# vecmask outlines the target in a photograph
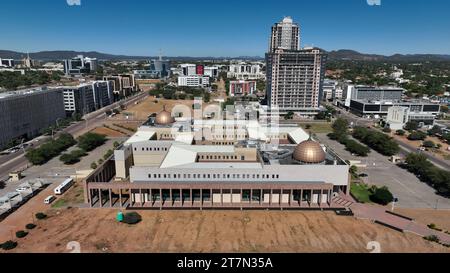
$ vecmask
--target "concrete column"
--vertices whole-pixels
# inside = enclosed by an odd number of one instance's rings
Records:
[[[192,206],[194,202],[193,197],[193,191],[194,190],[190,189],[190,200],[191,206]]]
[[[99,199],[100,207],[103,207],[102,200],[102,193],[101,189],[98,189],[99,195]]]
[[[252,204],[253,200],[252,201],[253,197],[253,189],[250,189],[250,204]]]
[[[299,202],[300,208],[302,205],[303,191],[303,189],[300,190],[300,195]]]
[[[93,205],[92,198],[93,200],[92,195],[92,190],[90,189],[88,190],[89,198],[85,199],[89,202],[89,205],[92,209]]]
[[[220,191],[221,199],[221,206],[223,206],[223,190],[221,187]]]
[[[260,197],[259,204],[262,205],[264,194],[263,193],[263,189],[260,189]]]
[[[162,189],[161,188],[159,189],[160,193],[160,209],[162,209]]]
[[[140,187],[139,192],[140,195],[141,207],[145,206],[144,205],[144,200],[142,192],[142,190]]]
[[[170,195],[170,201],[172,207],[174,203],[172,192],[172,189],[169,189]]]
[[[289,206],[293,205],[292,204],[293,198],[293,189],[291,189],[290,192],[289,202]]]
[[[202,209],[203,205],[203,191],[204,190],[200,189],[200,206]]]
[[[269,200],[269,204],[271,207],[272,203],[272,199],[273,189],[270,189]]]
[[[119,196],[120,208],[124,207],[123,206],[122,193],[122,189],[120,189],[119,192]]]
[[[322,201],[323,189],[321,189],[320,194],[318,199],[319,205],[320,208],[322,205]]]
[[[180,199],[181,205],[182,207],[184,202],[183,201],[183,193],[181,188],[180,191]]]
[[[112,208],[113,207],[112,198],[112,191],[113,190],[109,189],[109,199],[110,207]]]
[[[313,194],[314,190],[311,190],[310,203],[310,207],[312,205],[313,201]]]

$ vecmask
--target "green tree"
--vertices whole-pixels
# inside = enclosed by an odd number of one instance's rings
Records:
[[[414,121],[410,121],[408,122],[407,122],[404,128],[406,128],[404,129],[411,132],[412,131],[418,130],[419,126],[420,125],[416,122]]]

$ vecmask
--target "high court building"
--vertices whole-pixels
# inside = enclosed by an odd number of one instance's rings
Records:
[[[178,208],[207,209],[241,208],[280,209],[336,209],[343,208],[339,196],[347,194],[349,189],[349,165],[329,148],[313,140],[312,136],[296,125],[274,126],[262,123],[258,120],[234,119],[230,120],[193,118],[174,118],[170,112],[164,110],[140,127],[136,134],[115,151],[113,156],[90,175],[85,181],[85,201],[90,207],[141,208],[155,209]]]

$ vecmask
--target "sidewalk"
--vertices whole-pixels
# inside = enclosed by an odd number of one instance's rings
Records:
[[[350,207],[356,218],[372,220],[388,226],[399,230],[403,232],[411,232],[423,237],[434,235],[439,238],[441,243],[450,244],[450,235],[429,228],[425,225],[392,214],[386,212],[386,208],[378,206],[358,203],[353,203]]]

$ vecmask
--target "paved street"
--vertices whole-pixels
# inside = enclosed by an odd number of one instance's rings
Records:
[[[364,126],[373,125],[373,120],[369,119],[364,119],[346,111],[335,106],[331,105],[337,110],[341,112],[340,116],[346,119],[350,122],[353,122],[355,126]],[[428,152],[422,152],[432,163],[438,167],[446,170],[450,170],[450,162],[446,160],[441,159],[434,156]],[[408,144],[397,139],[394,139],[399,145],[403,151],[401,151],[405,154],[412,153],[416,153],[417,151],[416,147]]]
[[[422,182],[412,174],[390,162],[388,158],[372,150],[368,157],[364,158],[353,156],[346,150],[344,146],[337,142],[329,139],[325,134],[318,134],[317,136],[320,142],[325,144],[335,150],[344,160],[359,160],[364,165],[368,166],[365,168],[360,168],[359,172],[368,174],[370,176],[366,180],[367,183],[379,186],[388,186],[391,191],[400,200],[395,206],[406,208],[427,208],[450,209],[450,199],[439,196],[435,194],[435,190],[426,184]]]
[[[105,111],[116,108],[121,104],[125,104],[127,106],[134,104],[134,103],[147,97],[149,95],[146,93],[142,93],[130,98],[125,102],[119,102],[97,111],[89,114],[84,117],[85,121],[79,122],[72,125],[62,131],[72,134],[76,137],[93,129],[102,124],[106,117]],[[29,166],[29,162],[25,157],[23,151],[21,151],[11,155],[0,156],[0,180],[6,180],[10,172],[15,171],[24,170]],[[44,142],[42,141],[33,143],[35,148]],[[41,137],[37,139],[43,139]]]

